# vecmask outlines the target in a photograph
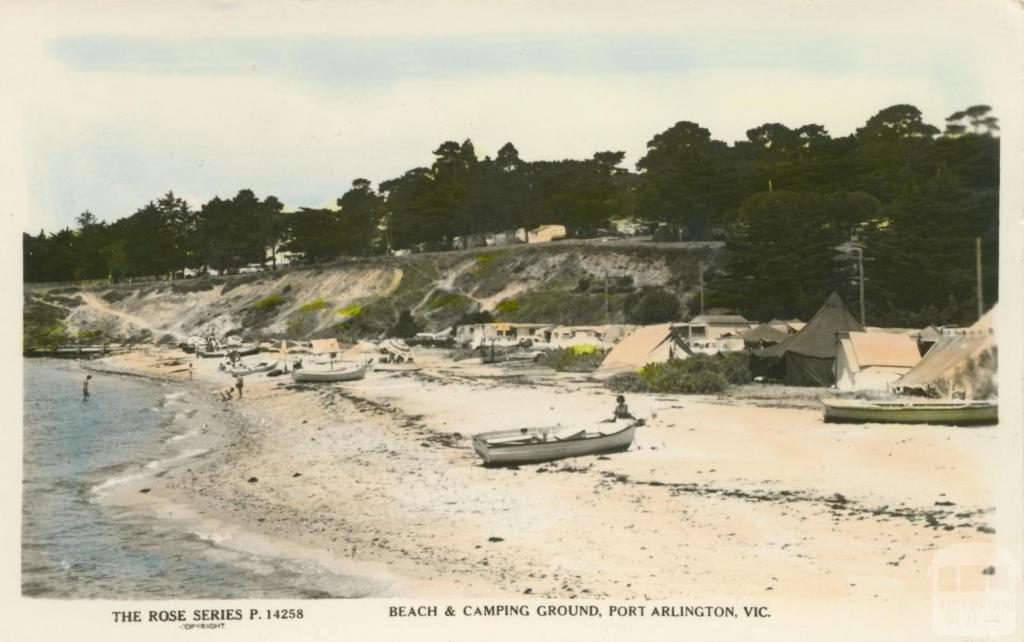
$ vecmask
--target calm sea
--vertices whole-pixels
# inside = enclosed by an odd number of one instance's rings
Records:
[[[187,421],[188,397],[180,386],[131,377],[93,373],[90,400],[82,401],[82,382],[87,372],[74,361],[25,360],[24,469],[22,515],[22,593],[27,596],[58,598],[158,599],[163,598],[248,598],[357,597],[375,594],[380,588],[369,582],[290,560],[253,555],[220,546],[214,536],[194,533],[181,526],[97,501],[98,493],[119,479],[151,470],[156,464],[182,455],[183,436],[196,428]]]

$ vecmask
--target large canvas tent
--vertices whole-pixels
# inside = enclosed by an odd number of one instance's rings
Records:
[[[916,366],[894,383],[894,388],[901,392],[947,397],[960,396],[970,399],[981,399],[994,396],[997,362],[993,319],[994,307],[972,326],[962,333],[942,335],[935,344]]]
[[[783,380],[787,385],[816,386],[832,386],[835,382],[835,362],[838,349],[838,337],[840,333],[863,332],[863,328],[851,314],[837,293],[833,292],[823,305],[798,333],[775,345],[752,354],[751,367],[754,375]]]
[[[759,324],[746,332],[739,336],[748,347],[763,347],[779,343],[787,338],[788,334],[768,324]]]
[[[921,356],[918,350],[916,339],[908,334],[895,334],[883,332],[852,332],[840,337],[836,363],[836,387],[841,390],[885,390],[920,361]]]
[[[618,374],[636,371],[648,364],[664,362],[674,358],[687,358],[690,354],[685,343],[678,333],[686,327],[677,328],[672,324],[657,324],[659,325],[641,326],[625,337],[609,352],[595,373],[597,378],[605,378]]]

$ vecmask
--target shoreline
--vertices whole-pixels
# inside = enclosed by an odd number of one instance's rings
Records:
[[[222,403],[204,391],[229,385],[230,377],[197,360],[194,382],[184,381],[197,411],[190,421],[209,426],[175,446],[209,449],[202,457],[182,461],[145,483],[151,492],[139,493],[140,485],[121,487],[117,500],[168,519],[212,520],[249,550],[279,551],[343,571],[357,568],[389,585],[381,594],[402,597],[432,596],[656,599],[685,598],[850,599],[877,607],[896,600],[920,600],[931,554],[946,544],[989,541],[994,481],[977,464],[993,454],[994,432],[940,428],[825,427],[813,411],[663,395],[629,395],[635,414],[652,417],[631,452],[608,457],[572,459],[511,469],[484,469],[471,451],[468,434],[557,418],[602,419],[610,393],[579,378],[565,377],[567,387],[537,386],[501,377],[471,381],[448,364],[426,363],[424,375],[371,376],[353,384],[296,387],[289,379],[247,378],[244,400]],[[173,351],[154,350],[104,359],[102,368],[171,380],[156,365]],[[966,479],[950,484],[944,469],[954,468]],[[826,456],[837,460],[828,467],[819,462]]]

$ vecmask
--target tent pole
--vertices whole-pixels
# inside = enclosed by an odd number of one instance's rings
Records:
[[[704,273],[703,264],[699,262],[699,270],[700,292],[700,314],[703,315],[704,313]]]
[[[864,285],[863,251],[863,250],[857,247],[859,279],[859,294],[860,316],[860,322],[862,327],[866,327],[865,308]]]

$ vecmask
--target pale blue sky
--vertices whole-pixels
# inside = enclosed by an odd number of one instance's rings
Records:
[[[332,32],[329,25],[247,33],[193,35],[181,24],[131,31],[104,31],[101,23],[71,32],[44,34],[35,53],[38,73],[26,77],[21,129],[27,231],[55,230],[87,208],[106,221],[124,216],[171,188],[196,206],[215,195],[228,196],[243,188],[277,196],[290,207],[325,205],[341,195],[354,178],[365,177],[376,183],[431,161],[431,150],[444,140],[472,138],[481,157],[512,141],[526,159],[579,158],[606,149],[625,151],[630,168],[642,156],[646,140],[680,120],[696,120],[725,142],[744,138],[745,130],[773,120],[796,126],[815,121],[835,135],[846,135],[886,105],[905,102],[920,106],[927,120],[941,128],[945,116],[970,104],[988,103],[1000,117],[998,65],[993,65],[994,44],[959,11],[886,14],[880,4],[870,13],[794,9],[794,3],[779,3],[766,13],[764,3],[734,15],[711,15],[694,5],[674,7],[663,15],[637,16],[637,29],[628,28],[629,11],[600,16],[607,20],[488,22],[447,23],[445,28],[392,28],[383,20]]]

